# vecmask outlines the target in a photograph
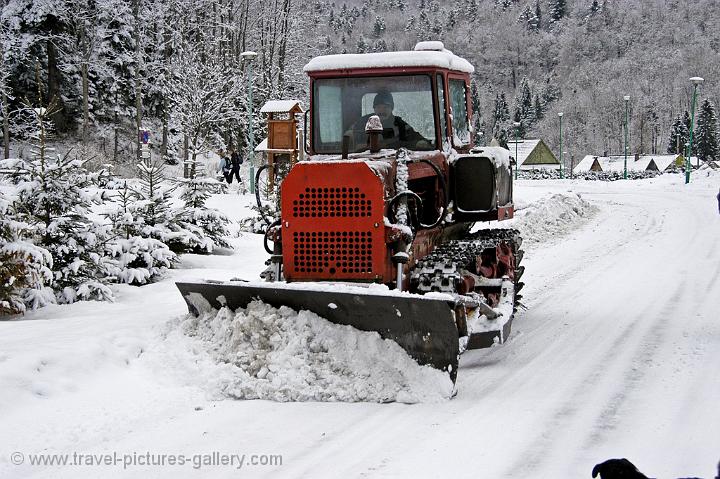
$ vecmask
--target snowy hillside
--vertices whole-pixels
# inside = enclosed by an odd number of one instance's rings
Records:
[[[697,173],[688,186],[678,174],[633,182],[519,181],[514,188],[519,212],[510,225],[521,230],[525,238],[524,310],[519,311],[510,341],[501,347],[467,352],[461,358],[455,398],[445,377],[414,363],[398,348],[376,336],[329,324],[316,316],[254,303],[246,311],[210,313],[197,320],[189,315],[173,281],[195,279],[257,279],[266,257],[260,235],[244,234],[229,239],[233,247],[210,256],[181,255],[181,265],[160,282],[138,288],[126,285],[112,285],[115,302],[54,305],[26,314],[21,320],[0,322],[0,445],[0,478],[171,477],[459,477],[517,478],[534,477],[589,477],[593,465],[611,457],[628,457],[649,475],[660,477],[713,477],[720,453],[717,365],[720,361],[720,218],[717,201],[720,174]],[[211,197],[208,203],[236,220],[249,214],[250,195],[224,194]],[[38,456],[70,461],[65,466],[33,465]]]

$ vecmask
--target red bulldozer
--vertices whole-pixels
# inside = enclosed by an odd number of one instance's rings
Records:
[[[455,381],[459,355],[463,350],[487,347],[507,340],[522,286],[521,239],[516,230],[487,228],[482,222],[504,221],[513,217],[513,160],[506,149],[495,147],[474,147],[470,90],[471,64],[444,48],[442,42],[420,42],[413,51],[319,56],[304,66],[310,81],[310,107],[306,115],[304,145],[307,155],[293,165],[281,185],[279,218],[269,218],[265,241],[270,254],[269,267],[257,281],[177,283],[190,311],[197,314],[201,306],[241,308],[257,298],[271,305],[311,311],[332,322],[375,332],[398,343],[418,362],[446,371]]]

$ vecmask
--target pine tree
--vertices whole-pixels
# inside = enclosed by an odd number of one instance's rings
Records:
[[[685,145],[688,140],[689,142],[689,130],[684,118],[678,116],[673,123],[670,134],[667,147],[667,152],[674,154],[685,154]],[[686,111],[687,119],[689,119],[689,115]]]
[[[418,40],[429,40],[432,35],[431,31],[432,29],[432,25],[430,19],[426,10],[422,10],[418,18],[418,21],[416,25],[416,35]]]
[[[364,36],[361,35],[356,45],[356,53],[360,54],[363,53],[367,53],[370,51],[370,47],[366,40]]]
[[[693,143],[694,152],[701,161],[714,161],[720,158],[719,153],[717,122],[717,117],[714,107],[710,101],[706,99],[702,104],[698,115],[697,126],[694,133],[695,137]]]
[[[435,19],[432,25],[431,32],[433,38],[441,38],[443,34],[444,28],[442,23],[439,19]]]
[[[52,271],[47,267],[52,265],[52,258],[50,252],[29,242],[28,238],[32,236],[33,229],[29,224],[16,220],[11,208],[11,201],[0,190],[0,316],[16,314],[25,312],[27,303],[33,306],[32,298],[43,293],[45,284],[52,282]],[[54,302],[54,296],[51,290],[47,290],[49,297],[43,302]]]
[[[541,120],[544,116],[544,107],[538,94],[536,94],[534,98],[533,106],[534,110],[534,114],[536,121],[537,121]]]
[[[372,49],[373,52],[384,52],[388,51],[388,46],[385,40],[381,38],[381,39],[376,40],[373,44]]]
[[[522,123],[520,132],[522,132],[521,136],[524,137],[526,130],[530,128],[535,121],[535,114],[533,106],[532,95],[530,88],[528,79],[523,76],[518,93],[515,99],[514,121]]]
[[[523,11],[518,19],[518,21],[526,27],[530,31],[535,32],[539,31],[539,19],[528,4]]]
[[[484,131],[484,122],[483,122],[480,110],[480,99],[476,81],[472,79],[471,84],[471,102],[473,114],[472,119],[472,124],[474,135],[474,146],[482,146],[485,144]]]
[[[105,215],[110,221],[112,225],[113,238],[106,243],[106,254],[110,259],[108,267],[109,277],[117,282],[135,285],[143,285],[154,281],[163,276],[166,270],[172,267],[177,260],[176,255],[162,242],[156,239],[141,236],[144,224],[141,214],[141,208],[137,202],[142,196],[129,187],[126,180],[121,188],[116,191],[111,200],[113,204]]]
[[[380,38],[383,34],[385,32],[386,26],[384,19],[379,16],[376,16],[373,26],[373,36],[376,38]]]
[[[689,132],[692,126],[691,117],[690,119],[690,114],[687,110],[684,112],[683,121],[685,126],[688,132]]]
[[[137,165],[139,170],[140,186],[140,191],[138,192],[140,196],[140,212],[144,226],[144,237],[153,237],[162,241],[164,237],[163,225],[172,220],[171,209],[171,189],[165,185],[164,165],[155,161],[145,163],[144,161]]]
[[[230,235],[226,225],[231,221],[217,209],[207,207],[206,202],[210,195],[209,188],[216,182],[211,179],[201,179],[193,178],[186,181],[181,195],[184,205],[176,214],[179,220],[179,224],[185,229],[193,231],[200,240],[193,248],[194,253],[211,253],[218,247],[230,248],[230,245],[224,237]]]
[[[409,32],[415,28],[416,20],[414,16],[410,16],[406,22],[404,29],[405,32]]]
[[[536,0],[535,11],[535,17],[537,18],[537,22],[538,28],[539,30],[542,26],[542,12],[540,4],[540,0]]]
[[[184,207],[178,210],[172,208],[172,192],[174,188],[166,185],[163,164],[158,162],[139,163],[141,186],[139,193],[141,198],[138,204],[138,213],[144,222],[139,236],[158,240],[165,244],[175,253],[211,253],[216,245],[227,246],[222,237],[225,233],[224,226],[226,218],[215,210],[208,210],[205,214],[198,212],[203,209],[207,193],[203,188],[197,187],[184,193],[183,200],[191,203],[190,212]],[[189,184],[199,185],[202,180],[190,180]],[[196,207],[191,205],[202,205]]]
[[[48,107],[28,108],[34,118],[36,128],[33,134],[34,147],[31,160],[20,162],[19,166],[28,172],[20,178],[16,204],[19,218],[34,227],[35,243],[49,251],[52,257],[52,278],[50,285],[55,292],[57,302],[70,303],[80,300],[112,300],[112,291],[105,285],[106,265],[102,254],[106,231],[102,224],[90,218],[90,205],[98,199],[87,193],[86,188],[96,181],[98,176],[89,174],[84,168],[84,160],[70,157],[70,153],[52,158],[47,143],[51,129],[50,119],[56,107],[53,101]],[[35,306],[39,306],[48,296],[35,296]]]
[[[567,15],[566,7],[566,0],[551,0],[549,6],[550,12],[549,10],[550,20],[551,23],[556,22],[560,20]]]
[[[504,91],[496,96],[493,117],[493,134],[495,139],[499,142],[501,146],[507,146],[508,130],[511,127],[509,123],[510,115],[505,94]]]
[[[478,12],[478,5],[477,0],[468,0],[466,6],[465,11],[465,15],[468,21],[472,22],[477,16]]]

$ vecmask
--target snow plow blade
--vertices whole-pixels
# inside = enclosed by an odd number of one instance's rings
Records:
[[[210,307],[217,309],[226,306],[233,310],[245,307],[256,298],[274,307],[287,306],[296,311],[305,310],[310,311],[336,324],[352,326],[360,330],[378,332],[382,338],[393,340],[421,365],[428,365],[447,372],[454,383],[457,373],[459,349],[458,330],[455,322],[454,301],[406,294],[400,295],[381,295],[355,287],[352,292],[313,289],[312,284],[304,283],[281,284],[275,283],[222,282],[182,282],[176,284],[187,304],[190,313],[198,315]]]

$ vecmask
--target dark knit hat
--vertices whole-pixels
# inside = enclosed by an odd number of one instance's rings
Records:
[[[394,107],[394,103],[393,98],[391,93],[387,91],[380,91],[375,95],[373,102],[373,108],[379,104],[383,104],[391,106],[389,107]]]

